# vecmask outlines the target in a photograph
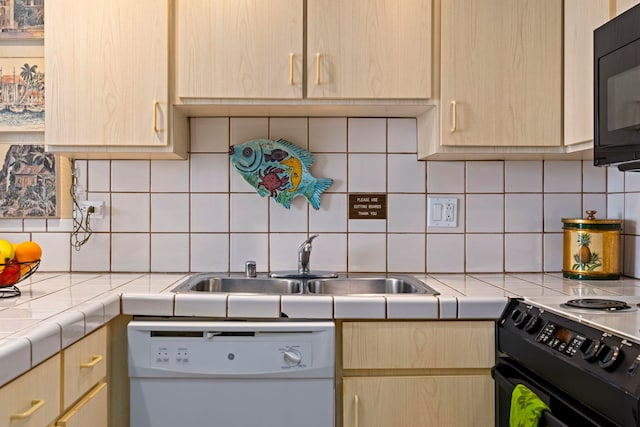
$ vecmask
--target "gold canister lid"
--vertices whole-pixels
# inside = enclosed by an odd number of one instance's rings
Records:
[[[566,227],[571,228],[583,228],[606,229],[621,229],[622,220],[618,219],[596,219],[594,215],[598,212],[594,210],[586,210],[587,218],[583,219],[575,219],[563,218],[562,221]]]

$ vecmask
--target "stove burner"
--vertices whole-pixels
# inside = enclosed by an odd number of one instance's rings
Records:
[[[589,298],[585,299],[575,299],[567,301],[565,305],[569,307],[576,308],[591,310],[614,311],[627,310],[633,308],[621,300],[616,300],[605,299]]]

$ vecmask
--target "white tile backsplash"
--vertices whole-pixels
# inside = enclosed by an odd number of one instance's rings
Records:
[[[424,195],[426,189],[425,168],[425,162],[416,161],[416,154],[390,154],[388,157],[388,192],[409,193],[420,193]]]
[[[189,267],[189,235],[186,233],[182,234],[172,233],[161,234],[157,233],[151,234],[151,272],[181,272],[188,271]]]
[[[465,162],[459,161],[444,161],[440,162],[432,161],[427,161],[427,193],[464,193],[465,189]]]
[[[401,273],[412,272],[421,272],[425,271],[425,234],[388,234],[388,271]]]
[[[387,270],[386,261],[386,235],[381,233],[377,234],[369,234],[351,233],[348,238],[348,265],[349,271],[358,272],[383,272]]]
[[[504,257],[504,234],[466,234],[466,272],[490,272],[503,271],[504,267],[503,257]]]
[[[388,152],[393,153],[411,153],[415,156],[417,140],[417,124],[415,119],[411,118],[389,118],[387,122],[388,137],[387,141],[388,147]]]
[[[500,161],[479,161],[475,162],[466,162],[466,192],[471,193],[502,193],[504,190],[504,162]]]
[[[113,160],[111,166],[111,191],[118,192],[148,192],[150,188],[150,161],[142,160]]]
[[[189,195],[186,193],[175,194],[151,193],[151,232],[189,232]]]
[[[438,273],[529,271],[559,271],[562,267],[562,218],[584,218],[584,209],[597,209],[597,218],[624,218],[624,272],[636,275],[640,264],[636,255],[640,201],[640,174],[592,166],[590,160],[471,161],[416,161],[416,120],[411,118],[279,117],[191,118],[191,153],[188,161],[145,160],[75,160],[79,173],[78,181],[88,199],[105,201],[105,218],[92,220],[93,235],[80,251],[73,250],[70,237],[73,226],[72,219],[0,219],[0,231],[5,238],[18,241],[32,239],[40,242],[46,254],[40,267],[42,271],[177,271],[243,271],[246,259],[256,259],[260,271],[295,268],[297,245],[309,234],[320,233],[313,246],[312,268],[336,271]],[[333,178],[335,183],[322,195],[320,210],[311,209],[305,199],[298,196],[288,210],[269,198],[260,198],[229,164],[228,145],[266,137],[287,139],[310,150],[316,158],[311,170],[314,176]],[[387,193],[387,220],[348,220],[348,193]],[[458,198],[458,226],[449,228],[426,227],[426,197],[431,196]]]
[[[219,118],[190,118],[190,149],[191,153],[208,152],[228,152],[229,142],[229,118],[223,117]]]
[[[312,153],[327,152],[336,152],[347,153],[347,118],[332,118],[314,117],[308,119],[309,133],[309,149]]]
[[[466,197],[466,232],[503,232],[504,228],[504,194],[468,194]]]
[[[505,232],[542,232],[543,201],[542,194],[513,194],[509,193],[505,195]]]
[[[349,154],[348,159],[348,192],[386,192],[387,188],[386,184],[387,178],[387,156],[383,154]]]
[[[387,198],[388,218],[388,232],[424,232],[426,225],[426,199],[424,194],[389,194]]]
[[[505,161],[505,192],[531,192],[538,193],[542,191],[543,167],[543,161]]]
[[[229,154],[192,154],[190,157],[190,188],[191,192],[228,192],[229,186]]]
[[[350,118],[348,121],[348,136],[347,143],[349,152],[386,152],[386,119],[382,118]]]
[[[465,234],[427,234],[427,262],[426,271],[429,273],[460,273],[465,271]]]
[[[582,192],[582,161],[544,161],[544,192]]]
[[[151,192],[173,192],[188,193],[189,189],[189,161],[165,161],[159,160],[151,162]]]

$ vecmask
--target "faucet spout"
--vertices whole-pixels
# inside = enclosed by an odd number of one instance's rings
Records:
[[[299,246],[298,251],[298,274],[308,274],[310,270],[309,266],[312,247],[312,242],[319,234],[314,234],[307,239]]]

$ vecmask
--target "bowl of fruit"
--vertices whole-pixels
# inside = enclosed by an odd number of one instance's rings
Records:
[[[21,293],[16,284],[31,276],[37,269],[40,263],[42,253],[42,249],[36,242],[30,241],[26,241],[16,244],[0,239],[0,298],[19,296]]]

